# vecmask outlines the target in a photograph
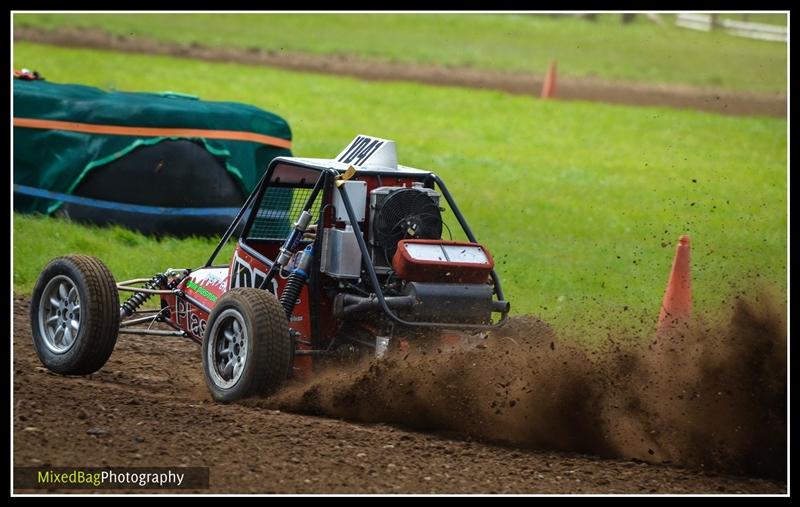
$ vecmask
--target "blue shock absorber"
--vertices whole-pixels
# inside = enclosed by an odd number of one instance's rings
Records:
[[[313,258],[313,245],[308,245],[300,255],[295,267],[289,276],[286,284],[280,298],[280,302],[284,309],[288,319],[290,319],[297,301],[299,294],[309,277],[309,272]]]

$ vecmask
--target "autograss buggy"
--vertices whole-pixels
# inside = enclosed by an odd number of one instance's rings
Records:
[[[202,345],[202,364],[206,382],[214,399],[227,402],[273,390],[288,378],[308,376],[317,361],[331,357],[350,358],[368,354],[379,356],[412,347],[440,346],[460,333],[474,333],[504,324],[509,312],[490,252],[478,243],[443,181],[435,173],[397,165],[394,141],[359,135],[335,159],[275,158],[203,267],[195,269],[171,268],[153,276],[116,283],[110,270],[97,258],[77,254],[54,259],[46,266],[35,285],[30,313],[34,345],[43,364],[52,371],[71,375],[92,373],[102,367],[112,352],[118,333],[189,337]],[[442,197],[467,240],[454,241],[443,218]],[[238,238],[229,264],[214,264],[222,249],[235,234]],[[149,309],[142,304],[153,295],[160,295],[160,309]],[[131,293],[120,306],[119,292]],[[443,226],[448,230],[448,239],[442,239]]]

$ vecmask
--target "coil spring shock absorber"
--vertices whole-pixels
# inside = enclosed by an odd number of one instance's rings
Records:
[[[288,319],[290,319],[298,297],[302,288],[308,279],[308,272],[310,268],[313,257],[313,245],[308,245],[300,255],[295,268],[289,276],[285,287],[280,298],[280,301],[286,313]]]
[[[120,318],[123,319],[133,315],[137,308],[149,299],[153,294],[145,292],[136,292],[121,305],[120,312]],[[166,276],[162,274],[156,274],[149,281],[144,284],[144,288],[151,289],[156,289],[162,286],[166,281]]]

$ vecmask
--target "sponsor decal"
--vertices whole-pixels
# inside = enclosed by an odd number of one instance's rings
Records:
[[[190,331],[194,334],[198,336],[204,336],[207,324],[207,321],[198,317],[195,313],[190,313],[189,323],[188,327]]]
[[[224,291],[227,278],[227,268],[221,268],[217,269],[203,269],[194,273],[192,279],[196,281],[201,285],[207,288],[217,289],[220,291]]]
[[[186,321],[189,309],[188,308],[188,304],[181,298],[177,298],[177,310],[178,324],[182,321]]]
[[[179,297],[177,300],[177,325],[189,330],[193,334],[200,337],[204,336],[207,325],[207,320],[200,317],[190,310],[189,303]]]
[[[231,288],[242,287],[259,287],[266,278],[266,272],[255,267],[235,253],[233,259],[233,266],[230,277]],[[272,288],[272,292],[277,295],[278,284],[277,280],[273,278],[271,282]]]
[[[199,295],[204,297],[209,300],[213,302],[217,302],[217,296],[207,289],[199,285],[192,280],[188,280],[185,286],[195,291]]]

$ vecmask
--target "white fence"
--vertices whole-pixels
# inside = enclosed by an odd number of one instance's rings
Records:
[[[680,13],[676,18],[676,25],[685,28],[704,31],[710,31],[716,28],[720,28],[733,35],[743,37],[769,41],[787,42],[788,38],[788,32],[786,27],[761,23],[749,22],[726,19],[715,19],[710,15],[706,14],[686,13]]]

